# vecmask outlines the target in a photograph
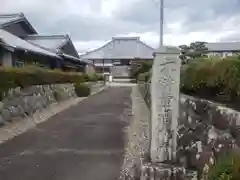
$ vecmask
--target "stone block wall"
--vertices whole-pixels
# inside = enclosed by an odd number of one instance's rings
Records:
[[[178,156],[181,164],[182,164],[187,168],[195,169],[201,172],[205,168],[207,168],[210,164],[214,163],[217,158],[224,153],[239,150],[240,142],[240,112],[234,110],[223,106],[223,105],[215,103],[205,100],[192,97],[185,95],[181,95],[180,98],[179,124],[178,133],[179,137],[178,142]]]
[[[3,125],[8,122],[20,120],[20,119],[33,114],[36,112],[41,110],[51,104],[54,103],[68,99],[72,97],[76,97],[74,86],[75,85],[69,84],[57,84],[55,85],[41,85],[29,87],[22,89],[19,87],[9,90],[5,97],[1,102],[0,100],[0,125]]]

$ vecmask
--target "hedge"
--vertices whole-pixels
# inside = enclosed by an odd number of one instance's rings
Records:
[[[91,82],[99,81],[103,81],[103,76],[96,73],[91,75],[84,74],[83,77],[84,75],[84,80],[87,81],[93,81]]]
[[[220,94],[225,96],[232,100],[236,99],[240,94],[240,62],[237,58],[231,57],[232,58],[220,59],[221,58],[212,60],[210,59],[206,59],[196,60],[190,63],[186,69],[182,72],[181,77],[181,88],[183,92],[209,96],[215,96]]]
[[[68,73],[57,70],[52,70],[40,68],[39,67],[29,66],[30,67],[20,68],[7,68],[1,67],[0,70],[0,96],[3,96],[3,92],[9,91],[7,90],[19,86],[23,88],[29,86],[36,85],[55,84],[66,83],[85,82],[83,74],[79,73],[72,73],[68,72]]]

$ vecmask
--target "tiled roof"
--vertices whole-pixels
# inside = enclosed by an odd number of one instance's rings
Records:
[[[52,50],[56,50],[62,46],[66,43],[69,41],[67,40],[69,40],[67,35],[48,35],[50,36],[42,35],[30,35],[24,38],[24,39],[32,43]]]
[[[155,49],[147,45],[141,41],[139,37],[113,37],[111,41],[99,48],[82,55],[81,56],[82,59],[132,59],[136,58],[147,59],[152,59],[153,57],[153,53]]]
[[[41,48],[34,45],[12,34],[2,29],[0,29],[0,39],[7,45],[17,49],[21,49],[30,51],[35,53],[39,53],[40,54],[54,57],[58,58],[60,57],[56,54]]]
[[[31,25],[26,18],[23,13],[18,13],[16,14],[0,14],[0,28],[6,26],[7,26],[12,23],[20,22],[21,21],[25,22],[34,33],[38,33],[36,31]]]
[[[35,34],[36,35],[29,35],[23,39],[20,38],[8,32],[3,29],[1,29],[1,27],[7,26],[8,24],[15,23],[21,21],[22,21],[26,22],[29,26],[31,28],[36,32],[29,23],[22,12],[17,14],[0,14],[0,33],[0,38],[5,46],[14,48],[19,49],[27,50],[36,53],[40,54],[54,57],[58,58],[62,58],[59,56],[63,56],[64,58],[82,62],[83,63],[93,63],[91,62],[86,60],[82,60],[76,57],[69,55],[60,52],[58,48],[62,47],[63,45],[69,41],[71,41],[68,35],[52,35],[48,36]]]
[[[70,41],[70,39],[68,35],[48,35],[50,36],[44,35],[30,35],[26,37],[23,39],[39,47],[50,51],[58,54],[64,57],[65,58],[72,60],[79,61],[83,63],[92,64],[92,62],[90,61],[79,59],[79,57],[75,57],[71,55],[66,54],[60,51],[59,48],[60,48],[66,43],[69,41]]]
[[[20,13],[18,14],[0,14],[0,25],[3,25],[10,22],[23,19],[23,15]]]
[[[239,53],[240,49],[240,42],[218,42],[216,43],[207,43],[206,46],[208,49],[208,51],[215,52],[213,51],[217,52],[230,51],[238,51]]]

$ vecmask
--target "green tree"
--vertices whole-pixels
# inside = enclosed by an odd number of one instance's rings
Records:
[[[152,69],[153,61],[143,61],[140,65],[140,67],[139,67],[135,70],[132,72],[132,76],[135,78],[137,78],[139,74],[144,73],[150,71],[151,67]]]
[[[187,63],[188,59],[194,59],[200,57],[205,56],[205,52],[209,49],[206,46],[206,42],[197,41],[195,42],[190,43],[190,45],[181,45],[178,47],[182,50],[181,51],[180,59],[182,59],[183,63]]]

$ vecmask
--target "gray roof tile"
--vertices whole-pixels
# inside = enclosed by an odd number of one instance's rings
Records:
[[[54,53],[56,53],[63,56],[65,58],[71,59],[77,61],[84,62],[82,63],[92,64],[92,62],[90,61],[85,61],[76,57],[66,54],[60,51],[59,48],[61,47],[70,40],[68,35],[30,35],[26,37],[23,39],[39,47],[50,51]]]
[[[35,35],[35,33],[37,33],[36,31],[29,22],[26,18],[23,13],[18,13],[16,14],[0,14],[0,28],[4,28],[2,27],[7,26],[10,24],[15,23],[22,21],[25,22]]]
[[[15,36],[8,32],[2,29],[0,29],[0,39],[6,44],[15,48],[17,48],[32,51],[30,52],[39,53],[45,55],[59,58],[59,56],[54,53],[51,52],[36,46],[16,36]]]
[[[81,56],[82,59],[131,59],[135,58],[148,59],[152,59],[153,57],[153,53],[155,49],[147,45],[141,41],[139,37],[113,37],[111,41],[99,48],[82,55]]]
[[[207,43],[206,46],[208,49],[208,51],[215,52],[213,51],[217,52],[230,51],[238,51],[239,53],[240,49],[240,42],[218,42],[216,43]]]
[[[43,35],[30,35],[24,38],[24,39],[32,43],[40,46],[43,47],[53,50],[56,50],[68,41],[68,36],[66,35],[51,35],[47,36]]]
[[[0,14],[0,25],[3,25],[10,22],[22,19],[24,17],[22,13],[18,13],[20,14]]]

